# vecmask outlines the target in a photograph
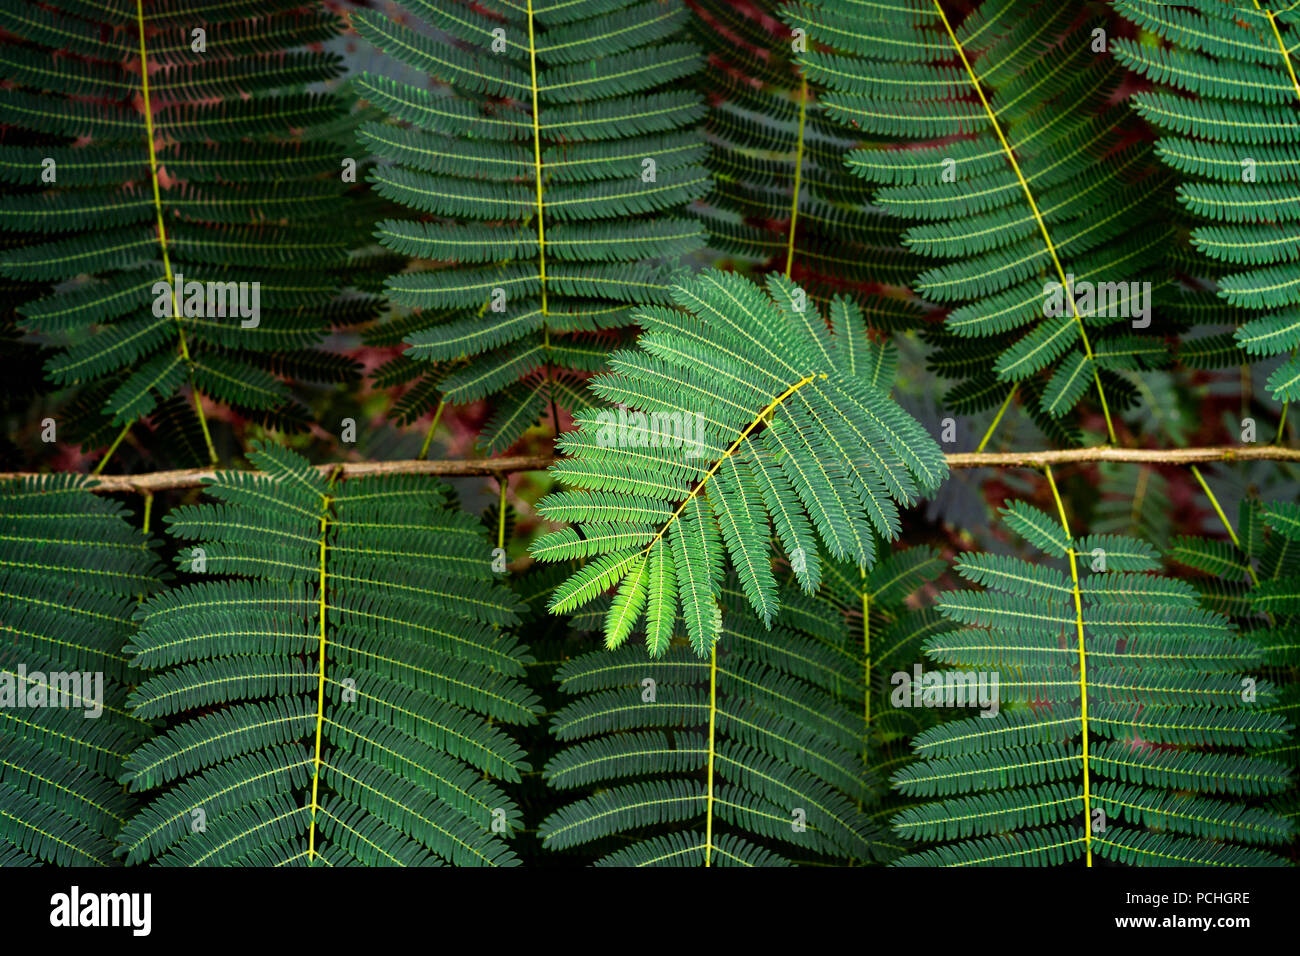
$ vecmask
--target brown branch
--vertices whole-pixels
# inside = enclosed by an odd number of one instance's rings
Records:
[[[1177,466],[1219,461],[1266,460],[1300,462],[1300,449],[1264,444],[1199,447],[1172,449],[1119,448],[1106,446],[1062,450],[994,453],[957,453],[944,456],[952,469],[987,467],[1017,467],[1040,468],[1051,465],[1099,462],[1123,462],[1137,464]]]
[[[452,477],[459,476],[491,475],[495,476],[522,471],[543,470],[553,463],[553,457],[546,455],[462,460],[407,460],[334,463],[314,466],[323,475],[337,474],[340,479],[385,474],[419,474]],[[90,490],[101,492],[152,493],[165,490],[197,487],[215,475],[216,470],[198,468],[125,475],[94,475],[98,485]],[[0,473],[0,481],[40,476],[32,473]]]
[[[1028,468],[1109,461],[1139,464],[1177,466],[1219,461],[1286,461],[1300,463],[1300,449],[1264,444],[1253,445],[1198,447],[1168,450],[1115,448],[1108,446],[1046,451],[947,454],[945,458],[951,469],[1022,467]],[[448,477],[486,475],[498,476],[515,472],[546,470],[556,460],[546,454],[469,460],[406,460],[334,463],[315,466],[321,474],[347,478],[384,474],[418,474]],[[216,473],[211,469],[187,469],[127,475],[97,475],[95,491],[146,493],[199,486]],[[0,473],[0,481],[39,477],[40,473]]]

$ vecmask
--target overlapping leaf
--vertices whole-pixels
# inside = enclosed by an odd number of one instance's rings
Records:
[[[835,559],[851,559],[867,569],[876,562],[876,536],[892,541],[899,533],[899,508],[938,486],[948,467],[932,438],[888,396],[893,352],[870,342],[858,307],[842,297],[832,301],[829,324],[801,288],[778,276],[768,277],[767,291],[732,273],[710,272],[673,292],[680,309],[650,307],[637,314],[644,331],[637,349],[611,355],[611,373],[594,378],[590,388],[602,399],[620,406],[580,414],[578,430],[564,435],[558,446],[568,455],[552,471],[569,488],[538,503],[542,515],[576,525],[543,537],[531,549],[539,560],[585,559],[587,564],[556,591],[551,606],[558,613],[582,606],[617,585],[618,591],[606,621],[606,642],[616,648],[643,616],[649,624],[648,646],[655,655],[665,650],[678,606],[697,652],[706,655],[721,629],[717,595],[725,566],[730,562],[753,609],[767,623],[778,611],[771,540],[773,531],[801,586],[814,592],[821,577],[818,538]]]

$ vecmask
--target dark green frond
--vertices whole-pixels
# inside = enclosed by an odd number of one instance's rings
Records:
[[[791,608],[804,612],[780,615],[771,631],[748,619],[740,586],[732,582],[722,592],[724,632],[708,661],[692,654],[679,619],[668,648],[652,661],[636,646],[592,652],[566,660],[555,673],[561,690],[577,696],[555,714],[551,732],[566,745],[547,763],[543,774],[554,789],[587,794],[549,815],[539,829],[545,846],[555,851],[587,846],[599,865],[785,865],[786,861],[820,859],[867,861],[887,856],[892,850],[863,807],[873,802],[879,782],[864,763],[862,659],[854,635],[834,605],[790,595]],[[807,631],[800,623],[813,608],[834,626],[830,636]]]
[[[919,760],[894,774],[894,784],[903,794],[930,800],[905,809],[893,821],[898,834],[938,845],[906,859],[908,865],[1059,865],[1095,855],[1130,865],[1280,865],[1282,857],[1257,847],[1288,843],[1294,836],[1293,822],[1266,802],[1293,786],[1291,766],[1269,750],[1290,738],[1294,725],[1275,709],[1274,686],[1240,671],[1261,664],[1262,649],[1247,636],[1237,636],[1228,617],[1200,608],[1192,585],[1153,574],[1154,551],[1143,542],[1109,534],[1073,539],[1061,520],[1052,530],[1044,513],[1015,501],[1004,511],[1009,526],[1065,569],[1003,555],[967,554],[958,563],[957,572],[980,587],[939,595],[938,612],[962,628],[926,639],[925,654],[941,668],[902,683],[898,707],[980,707],[979,715],[938,724],[912,741]]]
[[[132,679],[122,650],[135,631],[133,616],[136,601],[159,586],[161,567],[146,536],[127,522],[127,512],[115,501],[90,493],[85,478],[63,475],[0,485],[0,730],[0,853],[12,854],[15,864],[40,862],[75,867],[112,865],[115,837],[136,806],[114,782],[129,752],[152,735],[152,726],[132,714],[126,701]]]
[[[1245,638],[1256,646],[1258,672],[1276,687],[1276,697],[1263,708],[1268,716],[1285,721],[1288,728],[1300,722],[1300,687],[1294,674],[1299,655],[1295,638],[1300,620],[1300,509],[1294,502],[1263,502],[1248,498],[1241,502],[1235,536],[1230,540],[1188,536],[1176,537],[1168,557],[1177,565],[1200,573],[1188,577],[1203,606],[1233,619]],[[1300,764],[1300,748],[1293,733],[1251,733],[1244,741],[1259,755],[1279,762],[1293,773]],[[1284,793],[1276,800],[1275,809],[1292,820],[1300,801],[1293,778]]]
[[[1136,343],[1121,346],[1117,333],[1143,328],[1139,341],[1164,344],[1151,325],[1150,279],[1170,236],[1155,220],[1160,177],[1147,175],[1148,148],[1130,145],[1124,113],[1107,104],[1123,76],[1113,60],[1090,49],[1091,22],[1072,6],[986,0],[960,21],[937,4],[855,5],[810,0],[788,6],[784,19],[791,27],[806,31],[809,43],[799,59],[808,77],[828,88],[822,102],[828,115],[870,140],[848,154],[848,167],[874,189],[873,204],[910,225],[901,243],[923,263],[910,283],[916,294],[950,309],[935,342],[968,358],[949,401],[967,412],[997,407],[1018,390],[1049,429],[1092,393],[1111,422],[1098,355],[1118,352],[1143,369],[1163,356],[1137,358]]]
[[[388,298],[397,307],[411,358],[432,362],[438,398],[459,405],[490,397],[499,405],[480,441],[488,451],[503,451],[552,404],[569,407],[563,374],[590,370],[566,351],[572,333],[626,326],[629,304],[667,303],[678,260],[703,246],[703,230],[679,213],[709,190],[703,146],[692,132],[704,112],[699,96],[680,87],[704,62],[697,48],[679,40],[689,13],[679,0],[523,7],[513,3],[409,2],[402,22],[366,9],[352,17],[359,34],[397,62],[443,85],[437,92],[403,85],[367,73],[359,82],[362,93],[393,118],[361,127],[361,143],[385,161],[370,177],[378,193],[424,216],[420,221],[384,220],[375,230],[379,243],[416,261],[388,282]],[[435,393],[426,387],[410,400],[431,404]]]
[[[1270,13],[1265,7],[1197,2],[1179,6],[1142,0],[1121,0],[1114,9],[1160,41],[1156,44],[1116,40],[1115,59],[1158,86],[1131,96],[1132,108],[1163,135],[1156,144],[1156,155],[1182,178],[1178,198],[1194,221],[1189,241],[1201,257],[1200,272],[1217,278],[1217,295],[1231,310],[1225,321],[1236,325],[1237,365],[1286,355],[1266,383],[1275,401],[1300,399],[1300,364],[1294,356],[1300,343],[1300,273],[1296,266],[1296,150],[1300,146],[1299,91],[1294,83],[1296,23],[1294,17]]]
[[[920,260],[900,247],[901,225],[870,203],[870,188],[844,168],[844,154],[865,142],[829,117],[820,98],[826,86],[818,75],[801,76],[793,56],[790,31],[772,16],[780,5],[741,7],[719,0],[693,3],[698,15],[697,36],[715,64],[701,75],[702,89],[712,104],[703,129],[710,146],[708,165],[715,178],[713,191],[696,211],[709,232],[711,248],[741,263],[791,276],[822,304],[837,293],[849,293],[862,303],[872,327],[892,330],[918,324],[921,313],[905,301],[868,292],[869,284],[904,287],[919,268]]]
[[[136,715],[167,718],[168,730],[132,752],[122,777],[132,791],[151,793],[149,804],[122,830],[122,851],[129,861],[216,865],[256,862],[259,851],[313,863],[508,865],[516,861],[502,838],[521,824],[520,813],[493,779],[517,780],[528,764],[503,726],[534,723],[537,699],[518,679],[528,655],[504,629],[516,621],[516,601],[493,580],[491,549],[473,517],[446,508],[446,489],[416,476],[379,476],[334,483],[293,452],[267,444],[253,454],[261,473],[222,473],[206,487],[210,503],[178,508],[166,518],[172,534],[188,543],[178,555],[181,576],[198,580],[162,593],[144,605],[141,629],[127,648],[134,665],[148,671],[129,698]]]
[[[79,436],[93,444],[162,409],[183,389],[200,392],[247,414],[288,407],[294,400],[282,377],[269,373],[252,352],[313,355],[330,330],[320,305],[339,293],[341,282],[329,276],[366,237],[338,213],[352,189],[342,175],[348,156],[328,127],[348,114],[342,96],[305,90],[340,75],[338,55],[301,49],[336,35],[342,23],[333,13],[287,4],[214,7],[206,2],[124,4],[8,4],[0,14],[0,29],[17,39],[0,50],[6,78],[6,124],[43,136],[48,145],[0,147],[0,178],[32,189],[0,197],[0,229],[27,235],[17,246],[0,248],[0,274],[16,280],[46,280],[57,288],[20,308],[24,328],[56,348],[45,367],[49,380],[101,398],[95,422],[79,422]],[[164,290],[173,280],[187,283],[175,299]]]

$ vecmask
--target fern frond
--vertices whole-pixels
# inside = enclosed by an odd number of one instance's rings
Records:
[[[91,493],[86,478],[62,475],[0,484],[0,635],[0,847],[16,864],[49,863],[64,866],[112,866],[115,836],[136,807],[114,782],[129,752],[154,734],[152,726],[132,714],[126,704],[130,682],[123,648],[135,629],[133,612],[136,601],[159,586],[161,567],[146,536],[130,524],[120,503]]]
[[[1276,697],[1263,709],[1268,715],[1285,720],[1290,727],[1300,723],[1300,690],[1294,671],[1298,656],[1295,635],[1300,624],[1300,560],[1300,509],[1293,502],[1263,502],[1245,497],[1238,508],[1237,530],[1228,541],[1205,537],[1181,536],[1174,539],[1169,555],[1171,561],[1201,573],[1188,579],[1197,591],[1203,606],[1233,619],[1245,637],[1255,643],[1260,660],[1256,666],[1261,674],[1277,686]],[[1300,762],[1300,748],[1293,733],[1264,735],[1255,733],[1242,741],[1260,755],[1280,762],[1294,773]],[[1274,804],[1276,810],[1293,820],[1298,801],[1294,780]]]
[[[941,845],[906,859],[907,865],[1058,865],[1097,855],[1125,864],[1281,865],[1281,857],[1260,848],[1292,839],[1293,823],[1262,801],[1293,785],[1288,763],[1259,753],[1271,743],[1290,739],[1292,724],[1273,709],[1273,685],[1244,678],[1239,669],[1262,661],[1256,642],[1234,634],[1228,617],[1200,607],[1191,585],[1150,573],[1155,552],[1143,542],[1112,535],[1071,538],[1062,511],[1054,530],[1049,516],[1022,502],[1010,502],[1004,512],[1008,525],[1051,559],[1065,558],[1069,571],[1007,555],[963,555],[956,570],[980,589],[944,593],[937,610],[962,628],[927,639],[925,654],[945,668],[904,689],[907,705],[952,703],[951,690],[989,706],[980,716],[949,721],[923,732],[912,743],[919,760],[894,774],[894,785],[905,794],[930,799],[895,816],[898,833]]]
[[[415,268],[388,280],[388,298],[398,309],[423,315],[403,338],[413,359],[431,362],[438,397],[454,405],[492,397],[499,405],[480,441],[488,451],[502,451],[513,443],[547,405],[566,405],[565,374],[591,370],[567,351],[573,333],[627,326],[629,304],[667,303],[679,259],[703,246],[703,230],[679,212],[710,188],[701,144],[689,133],[704,113],[697,94],[679,88],[703,64],[698,49],[679,40],[689,13],[683,4],[629,1],[593,5],[411,2],[402,23],[374,11],[359,11],[352,20],[360,34],[394,60],[446,86],[436,93],[367,74],[358,81],[361,93],[388,113],[393,121],[368,123],[359,130],[361,142],[385,161],[370,177],[380,195],[426,216],[424,221],[384,220],[375,231],[380,244],[417,260]],[[431,39],[417,22],[446,36]]]
[[[694,284],[673,290],[680,309],[649,308],[637,315],[644,329],[637,348],[610,357],[611,373],[593,379],[591,389],[599,398],[622,407],[579,414],[579,430],[565,434],[558,445],[567,455],[552,471],[569,489],[547,497],[538,505],[542,515],[602,516],[536,542],[533,553],[543,561],[588,557],[589,563],[555,591],[550,607],[558,614],[581,607],[622,581],[628,590],[611,616],[607,638],[613,647],[642,613],[642,581],[672,577],[676,588],[657,586],[644,614],[662,622],[675,592],[697,654],[706,655],[719,635],[718,589],[725,563],[734,568],[755,613],[770,623],[778,607],[770,541],[772,528],[804,589],[816,587],[818,537],[835,559],[850,558],[866,569],[876,561],[876,535],[890,541],[899,534],[898,508],[938,485],[948,469],[937,446],[919,424],[898,407],[875,377],[875,363],[861,361],[863,350],[878,348],[867,341],[859,309],[844,299],[835,304],[841,319],[835,334],[801,288],[778,276],[769,276],[767,292],[735,274],[707,271]]]
[[[313,863],[510,865],[516,860],[501,835],[519,826],[520,812],[491,778],[515,781],[526,767],[523,753],[501,726],[536,722],[537,697],[520,682],[527,653],[502,629],[517,621],[515,601],[492,581],[490,549],[473,517],[446,509],[446,490],[413,476],[378,476],[335,486],[295,453],[267,444],[253,455],[261,473],[221,473],[207,488],[211,503],[178,508],[167,517],[172,535],[194,543],[177,555],[182,574],[208,576],[157,595],[143,607],[141,628],[127,648],[134,665],[149,671],[129,698],[135,715],[168,720],[168,729],[130,754],[122,776],[132,791],[152,793],[148,804],[121,832],[126,860],[209,866],[254,862],[258,853]],[[191,825],[200,810],[204,826]]]
[[[855,654],[855,636],[832,604],[791,594],[771,631],[750,620],[740,607],[748,599],[734,579],[723,586],[725,631],[710,660],[700,660],[688,649],[680,618],[670,624],[672,645],[651,661],[637,646],[588,653],[566,660],[555,674],[562,690],[575,697],[555,714],[551,732],[565,745],[547,763],[543,774],[553,788],[587,794],[549,815],[539,828],[545,846],[555,851],[589,846],[597,865],[783,865],[796,858],[869,860],[888,855],[891,849],[861,807],[873,798],[877,782],[863,761],[861,657]],[[811,613],[830,623],[829,634],[806,631],[801,623]]]
[[[6,145],[0,158],[4,180],[32,185],[35,190],[0,198],[0,228],[41,233],[0,254],[0,275],[49,281],[58,288],[22,309],[24,328],[58,348],[45,367],[50,380],[88,394],[101,382],[114,382],[96,415],[114,433],[155,412],[183,389],[196,390],[249,415],[290,406],[294,396],[257,353],[313,354],[330,330],[320,314],[302,311],[339,293],[338,279],[303,280],[314,263],[322,276],[345,263],[349,248],[364,244],[363,233],[337,213],[349,187],[339,173],[345,154],[327,125],[347,115],[339,95],[304,91],[341,73],[337,55],[296,49],[335,36],[341,24],[334,14],[281,4],[274,9],[200,3],[123,5],[68,3],[10,6],[0,14],[0,27],[18,40],[4,47],[11,125],[44,135],[48,146]],[[182,290],[176,299],[154,288],[178,278],[202,284],[203,296]],[[248,315],[235,312],[237,284],[243,284]],[[78,429],[88,437],[102,434],[91,422]],[[333,223],[327,236],[319,228],[327,218]]]
[[[789,6],[784,20],[816,42],[799,59],[808,76],[829,88],[823,99],[828,115],[876,140],[846,157],[850,169],[875,188],[874,205],[912,224],[902,242],[918,258],[935,260],[910,283],[917,294],[951,309],[935,339],[970,364],[949,399],[972,411],[999,406],[1012,391],[1033,382],[1034,420],[1059,421],[1094,392],[1110,424],[1111,373],[1097,358],[1098,350],[1116,351],[1119,320],[1150,315],[1142,290],[1169,240],[1153,220],[1159,177],[1145,176],[1147,148],[1125,145],[1124,117],[1105,105],[1123,75],[1111,60],[1090,50],[1090,22],[1065,6],[984,2],[958,24],[936,3],[851,7],[812,0]],[[1129,359],[1146,368],[1146,358]]]
[[[870,188],[844,169],[843,155],[863,141],[828,117],[819,96],[823,88],[817,76],[801,76],[793,55],[791,34],[773,17],[780,5],[741,7],[717,0],[695,3],[699,41],[711,57],[711,67],[701,77],[703,91],[712,104],[703,128],[710,145],[709,166],[715,178],[714,189],[697,212],[709,232],[711,248],[766,271],[777,271],[795,279],[823,305],[836,293],[853,295],[867,311],[873,328],[895,330],[919,324],[920,311],[899,296],[888,297],[867,289],[870,284],[903,287],[919,268],[920,259],[900,248],[900,225],[870,203]]]
[[[1295,266],[1294,216],[1297,193],[1292,157],[1300,140],[1300,125],[1295,112],[1300,93],[1295,83],[1294,18],[1254,5],[1233,6],[1228,17],[1220,4],[1200,2],[1177,6],[1142,0],[1115,3],[1116,11],[1162,41],[1159,46],[1116,40],[1115,58],[1159,87],[1131,96],[1132,109],[1163,133],[1156,146],[1157,156],[1182,177],[1178,198],[1195,222],[1189,240],[1200,256],[1201,271],[1217,279],[1217,296],[1232,309],[1227,321],[1236,325],[1237,365],[1289,354],[1270,375],[1267,386],[1276,401],[1300,399],[1300,364],[1294,356],[1300,340],[1295,305],[1300,302],[1300,275]]]

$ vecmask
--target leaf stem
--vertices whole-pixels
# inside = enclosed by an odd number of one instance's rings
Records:
[[[1072,578],[1072,590],[1076,613],[1081,721],[1081,749],[1083,784],[1084,838],[1087,867],[1092,867],[1089,750],[1088,704],[1085,635],[1076,553],[1070,532],[1066,513],[1050,467],[1046,466],[1044,470],[1057,508],[1063,531],[1067,540],[1067,550]]]
[[[119,433],[95,467],[92,473],[97,475],[101,474],[110,459],[135,422],[128,422]]]
[[[859,566],[862,591],[861,600],[862,611],[864,701],[864,724],[863,757],[864,764],[868,759],[871,728],[871,689],[872,673],[870,619],[870,595],[867,584],[865,569]]]
[[[191,388],[193,395],[195,409],[204,439],[209,459],[209,464],[216,465],[218,459],[205,415],[202,406],[202,396],[198,389],[194,387],[191,379]]]
[[[1250,555],[1246,554],[1236,533],[1219,502],[1198,468],[1193,464],[1190,469],[1227,532],[1234,545],[1244,555],[1246,567],[1254,585],[1258,587],[1259,581],[1253,566],[1250,561]]]
[[[1300,100],[1300,83],[1277,23],[1275,15],[1271,9],[1262,8],[1257,0],[1252,0],[1256,10],[1263,13],[1268,20],[1277,43],[1281,56],[1286,67],[1298,100]],[[1283,438],[1289,400],[1283,403],[1282,411],[1278,426],[1275,442],[1280,443]],[[1293,347],[1291,354],[1295,357],[1296,351]]]
[[[529,53],[530,60],[533,142],[539,265],[539,275],[541,291],[541,304],[543,317],[548,314],[546,280],[545,236],[543,206],[542,166],[540,148],[540,134],[537,71],[533,5],[531,0],[526,0],[526,14],[528,18]]]
[[[989,441],[1017,393],[1018,389],[1018,385],[1012,387],[982,439],[977,447],[977,453],[983,452]]]
[[[497,475],[499,487],[498,545],[498,549],[504,549],[505,543],[506,516],[508,480],[508,474]]]
[[[805,145],[805,127],[808,97],[807,77],[800,78],[798,127],[790,221],[788,229],[786,260],[784,273],[787,280],[791,276],[800,198],[802,165]]]
[[[445,407],[445,399],[440,399],[435,411],[434,418],[427,431],[420,451],[417,460],[426,460],[434,434],[439,423]]]
[[[313,774],[310,806],[311,816],[308,857],[309,862],[314,862],[317,855],[315,847],[317,813],[320,807],[318,797],[321,765],[325,685],[325,666],[327,641],[326,618],[326,559],[328,516],[331,498],[323,495],[323,508],[320,521],[319,562],[319,673]]]
[[[204,437],[210,464],[217,464],[217,458],[202,406],[202,397],[193,380],[193,361],[189,352],[178,301],[170,261],[168,244],[160,193],[154,129],[150,95],[148,62],[146,48],[145,25],[142,0],[136,0],[142,91],[142,107],[145,119],[152,188],[159,244],[167,283],[171,290],[172,312],[176,325],[181,359],[187,364],[186,374],[194,394],[194,404]]]
[[[710,671],[710,698],[707,769],[706,821],[705,867],[711,866],[714,792],[714,764],[716,715],[717,651],[715,642],[711,650]]]

